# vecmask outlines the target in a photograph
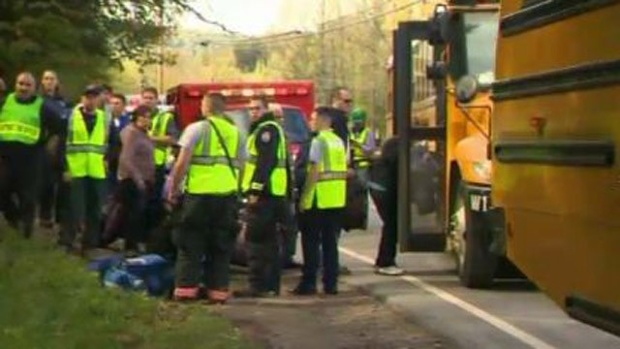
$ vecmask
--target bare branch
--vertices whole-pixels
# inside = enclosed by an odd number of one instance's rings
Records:
[[[225,32],[237,36],[244,35],[239,32],[229,29],[227,26],[220,22],[208,19],[201,13],[192,6],[188,4],[182,0],[171,0],[171,2],[183,9],[183,10],[192,14],[198,18],[201,21],[207,24],[212,25],[218,27]]]

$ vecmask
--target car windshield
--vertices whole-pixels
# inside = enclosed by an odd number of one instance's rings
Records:
[[[465,75],[470,75],[477,76],[483,74],[489,74],[494,71],[496,50],[496,40],[498,32],[499,14],[495,12],[468,12],[457,14],[454,18],[454,27],[456,34],[451,46],[450,71],[452,77],[456,80]]]
[[[302,143],[310,139],[310,131],[304,115],[299,109],[284,108],[284,129],[287,134],[289,141]]]
[[[249,133],[250,123],[250,118],[247,110],[243,109],[238,109],[234,110],[230,110],[225,112],[232,120],[238,128],[243,135],[247,135]]]
[[[285,131],[289,141],[297,143],[303,143],[310,139],[310,131],[303,113],[299,109],[291,108],[283,108],[284,116],[284,123],[283,127]],[[250,117],[247,109],[236,109],[225,112],[233,121],[244,135],[249,134],[250,124]]]

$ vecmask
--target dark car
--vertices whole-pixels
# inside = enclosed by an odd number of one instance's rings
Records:
[[[305,180],[305,173],[311,138],[311,132],[307,122],[307,119],[301,109],[293,106],[282,105],[284,119],[283,126],[288,143],[288,150],[294,165],[294,179],[296,188],[301,188]],[[235,123],[243,135],[247,138],[251,122],[249,114],[246,108],[233,108],[225,112]]]

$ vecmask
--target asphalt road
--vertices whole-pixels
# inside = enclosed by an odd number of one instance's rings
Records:
[[[375,214],[371,214],[370,229],[365,232],[353,232],[344,236],[341,242],[341,262],[353,270],[353,274],[343,279],[346,283],[357,286],[380,299],[396,311],[458,347],[469,349],[500,348],[504,349],[521,348],[542,348],[583,349],[620,348],[620,337],[616,337],[572,319],[529,282],[517,280],[498,283],[491,290],[473,290],[461,287],[454,271],[454,261],[449,255],[438,253],[410,253],[398,255],[398,264],[407,270],[407,274],[400,277],[377,276],[372,266],[378,244],[380,221]]]

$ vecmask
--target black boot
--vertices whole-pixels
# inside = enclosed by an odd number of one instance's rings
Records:
[[[317,290],[315,286],[311,286],[300,283],[299,285],[290,291],[292,294],[300,296],[308,296],[315,295],[317,294]]]

